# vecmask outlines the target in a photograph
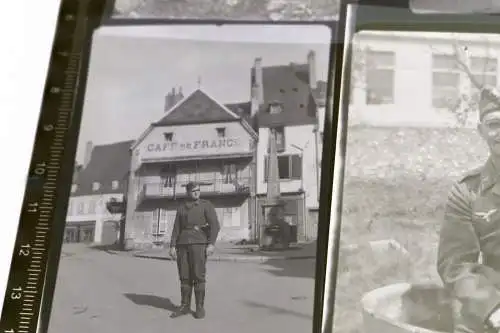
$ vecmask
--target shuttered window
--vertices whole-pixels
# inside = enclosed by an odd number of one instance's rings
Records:
[[[300,180],[302,176],[302,157],[299,155],[282,155],[278,156],[278,160],[279,178],[282,180]],[[267,155],[264,159],[264,181],[267,182],[268,180],[268,168],[269,158]]]
[[[275,132],[275,139],[277,152],[284,152],[286,146],[285,137],[285,130],[283,126],[278,127],[274,128]],[[268,144],[268,150],[267,148],[268,153],[270,152],[271,136],[271,131],[269,131]]]

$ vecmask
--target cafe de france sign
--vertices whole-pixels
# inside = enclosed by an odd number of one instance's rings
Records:
[[[136,154],[142,159],[159,159],[185,157],[190,157],[220,155],[226,155],[247,153],[251,153],[251,144],[252,138],[242,127],[240,131],[231,131],[226,137],[218,137],[214,129],[211,131],[195,129],[183,129],[176,134],[175,131],[171,140],[166,140],[164,133],[168,131],[157,128],[137,147],[141,151]]]

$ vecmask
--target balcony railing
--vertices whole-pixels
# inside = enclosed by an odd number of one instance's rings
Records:
[[[250,193],[251,178],[239,178],[235,180],[229,181],[221,179],[209,180],[199,180],[201,195],[202,197],[208,195],[212,196],[221,195],[234,195],[239,194],[246,195]],[[144,185],[139,196],[139,200],[159,198],[169,198],[184,197],[187,195],[185,186],[189,181],[184,182],[179,182],[172,186],[165,186],[165,183],[160,182],[143,184]]]

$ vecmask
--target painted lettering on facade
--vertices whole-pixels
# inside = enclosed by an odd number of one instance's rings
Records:
[[[240,139],[236,138],[220,138],[222,139],[204,140],[196,140],[188,142],[171,142],[155,143],[151,143],[146,146],[146,150],[153,153],[156,152],[170,152],[181,151],[185,152],[189,151],[193,152],[209,149],[238,148],[241,144]]]

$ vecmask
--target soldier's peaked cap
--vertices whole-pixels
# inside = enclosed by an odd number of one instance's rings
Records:
[[[199,183],[195,182],[190,182],[185,185],[187,191],[192,191],[194,189],[199,187]]]
[[[491,112],[500,111],[500,92],[493,87],[484,87],[481,91],[478,105],[479,111],[479,119],[482,120],[484,116]]]

